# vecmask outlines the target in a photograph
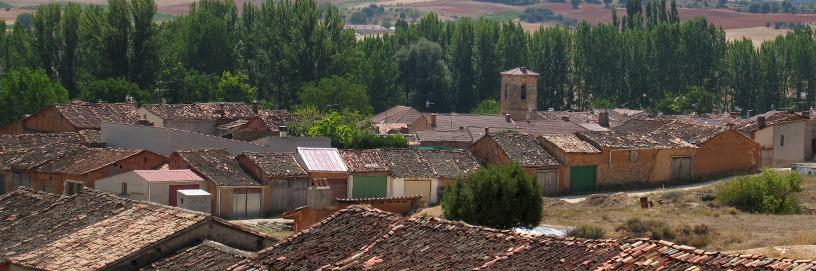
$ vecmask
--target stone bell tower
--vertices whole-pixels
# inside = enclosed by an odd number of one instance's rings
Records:
[[[536,108],[537,100],[537,82],[539,74],[529,70],[525,67],[520,67],[506,71],[500,73],[501,77],[501,89],[500,106],[502,115],[510,114],[514,121],[519,121],[532,120],[537,118]]]

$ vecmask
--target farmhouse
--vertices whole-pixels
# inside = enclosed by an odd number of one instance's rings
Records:
[[[417,195],[422,196],[421,204],[425,206],[438,203],[438,194],[439,180],[436,174],[419,150],[411,149],[382,149],[380,154],[385,164],[390,170],[391,173],[389,182],[392,188],[392,197],[413,196]]]
[[[393,183],[388,181],[390,171],[380,155],[380,150],[376,149],[370,150],[341,150],[341,156],[348,168],[349,175],[348,179],[348,183],[350,194],[348,198],[383,198],[393,196]]]
[[[169,157],[169,169],[190,169],[207,181],[206,191],[212,195],[211,209],[214,215],[221,217],[234,218],[254,218],[260,216],[269,209],[269,187],[265,186],[244,171],[234,157],[223,149],[197,149],[177,151]]]
[[[597,166],[602,158],[600,150],[588,142],[583,140],[572,134],[566,134],[564,135],[546,135],[539,137],[540,142],[543,147],[551,152],[557,160],[563,162],[564,166],[559,169],[558,176],[561,177],[556,188],[545,189],[549,194],[561,192],[574,192],[591,191],[595,190],[595,185],[597,181]]]
[[[100,130],[100,122],[106,122],[139,125],[144,123],[140,121],[139,115],[136,111],[136,107],[134,103],[91,103],[80,101],[74,101],[66,105],[53,105],[20,120],[18,132],[35,133],[44,133],[77,132],[88,129],[95,130]]]
[[[277,240],[262,234],[251,231],[226,221],[205,214],[148,202],[120,198],[110,194],[86,188],[71,196],[65,196],[36,191],[30,188],[19,188],[0,197],[0,270],[132,270],[137,269],[188,246],[192,246],[203,240],[210,240],[239,249],[255,251],[270,245]]]
[[[153,124],[153,126],[160,127],[171,128],[211,135],[219,135],[220,137],[218,126],[240,120],[250,119],[256,116],[255,111],[244,103],[197,103],[195,104],[148,104],[144,105],[138,109],[138,116]]]
[[[279,153],[266,153],[246,152],[237,157],[238,162],[245,170],[256,178],[266,184],[270,188],[269,204],[269,212],[276,213],[287,211],[306,205],[306,188],[310,186],[310,181],[307,173],[297,160],[297,154],[289,152]]]
[[[95,189],[117,195],[126,198],[137,200],[148,201],[171,206],[178,206],[177,191],[188,189],[207,189],[205,180],[190,170],[184,169],[182,170],[135,170],[101,179],[96,181]]]
[[[792,163],[802,162],[812,160],[814,151],[813,146],[815,141],[813,120],[806,116],[795,113],[790,113],[778,111],[771,111],[762,115],[754,116],[741,125],[737,126],[737,129],[760,145],[760,159],[762,167],[790,167]]]
[[[488,164],[508,164],[512,162],[516,162],[525,169],[527,173],[535,177],[543,193],[547,195],[555,194],[559,192],[559,180],[563,179],[558,173],[562,163],[550,154],[539,142],[534,136],[513,131],[500,131],[498,132],[490,132],[472,145],[470,150],[477,159],[483,163]],[[582,174],[589,175],[589,169],[582,169]]]

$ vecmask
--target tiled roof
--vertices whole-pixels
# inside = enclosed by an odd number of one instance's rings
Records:
[[[168,257],[159,260],[141,269],[145,271],[174,270],[220,271],[221,271],[248,258],[251,253],[233,248],[227,246],[213,241],[205,240],[201,244],[188,248]]]
[[[65,133],[51,133],[29,134],[5,135],[0,135],[0,151],[6,151],[17,150],[41,147],[48,144],[66,143],[79,144],[85,144],[87,141],[82,138],[79,133],[67,132]]]
[[[309,172],[347,172],[348,169],[336,148],[321,148],[297,147],[298,155],[302,162],[305,168]]]
[[[618,130],[612,130],[604,132],[597,132],[593,131],[587,132],[581,132],[576,134],[583,139],[591,142],[596,146],[612,148],[640,149],[643,148],[666,149],[673,148],[694,148],[696,146],[681,139],[665,134],[642,134]]]
[[[180,169],[178,170],[134,170],[133,172],[142,178],[149,182],[170,182],[193,181],[201,181],[205,180],[190,170],[186,169]]]
[[[56,270],[95,270],[104,268],[155,244],[160,241],[207,219],[206,214],[150,203],[119,198],[109,194],[85,188],[80,193],[70,196],[55,195],[24,188],[23,187],[0,197],[0,257],[13,264],[33,269]]]
[[[650,144],[647,141],[654,141],[650,143],[659,148],[685,147],[694,146],[703,143],[728,129],[728,125],[699,125],[700,122],[693,121],[687,118],[660,118],[650,119],[642,118],[629,120],[625,123],[614,128],[615,135],[626,135],[620,137],[625,140],[631,138],[633,144],[643,143],[644,146]]]
[[[437,178],[466,178],[480,167],[480,165],[473,155],[468,150],[422,150],[420,153],[429,166],[434,172]]]
[[[82,144],[85,144],[93,146],[100,146],[105,144],[102,140],[101,134],[99,130],[93,130],[87,129],[85,130],[81,130],[78,132],[79,136],[82,140]]]
[[[564,239],[541,237],[511,251],[495,260],[486,263],[478,269],[481,270],[593,270],[603,264],[609,259],[620,254],[619,242],[612,240],[600,240]]]
[[[507,155],[512,160],[520,164],[525,167],[552,167],[562,165],[552,155],[548,153],[534,136],[520,133],[513,131],[501,131],[495,133],[491,132],[490,136]]]
[[[418,119],[423,117],[422,113],[411,107],[403,106],[395,106],[372,117],[372,122],[375,124],[390,124],[394,123],[399,124],[412,124]]]
[[[270,177],[307,177],[307,173],[297,161],[295,153],[264,153],[246,152],[241,155],[248,158],[252,163],[260,168],[264,173],[266,175]]]
[[[801,115],[794,113],[790,113],[782,111],[769,111],[761,116],[765,116],[766,120],[765,119],[766,126],[770,126],[809,120],[806,118]],[[737,126],[736,129],[741,132],[747,135],[752,136],[753,132],[759,129],[758,119],[761,115],[758,115],[746,120]]]
[[[291,115],[288,111],[284,110],[260,110],[257,114],[260,119],[266,124],[269,130],[274,131],[278,131],[280,126],[288,126],[289,122],[298,121],[302,119],[302,117],[298,115]]]
[[[138,125],[140,118],[136,110],[135,104],[131,103],[92,103],[76,102],[68,105],[55,105],[55,107],[71,124],[81,129],[100,129],[100,122],[107,122],[116,123]]]
[[[416,131],[416,136],[420,142],[473,142],[470,132],[468,130],[462,129],[464,130],[446,131],[424,130],[420,131]]]
[[[341,150],[341,156],[347,166],[350,173],[384,172],[387,172],[389,169],[383,160],[380,155],[380,150],[374,149],[366,149],[362,150]]]
[[[506,116],[494,115],[468,114],[461,114],[457,113],[453,114],[444,114],[436,113],[436,126],[431,129],[438,131],[456,131],[463,130],[469,127],[481,127],[498,128],[517,129],[516,122],[511,119],[508,123]],[[425,115],[430,121],[431,115]]]
[[[224,149],[196,149],[192,150],[185,150],[177,151],[176,154],[187,162],[192,170],[204,178],[214,183],[219,186],[261,186],[261,184],[243,170],[235,159]]]
[[[501,72],[500,74],[505,75],[539,75],[539,74],[528,69],[524,67],[520,67]]]
[[[442,269],[451,270],[470,270],[498,257],[503,255],[508,251],[519,247],[528,242],[527,238],[509,232],[430,218],[432,219],[413,219],[405,221],[400,225],[393,227],[388,233],[360,251],[343,260],[336,263],[334,267],[349,270],[438,270]]]
[[[601,112],[607,112],[609,117],[610,126],[615,127],[623,123],[632,118],[637,117],[643,114],[626,115],[632,113],[627,109],[594,109],[594,110],[578,112],[556,111],[539,111],[537,112],[540,119],[547,120],[567,120],[579,124],[590,123],[599,124],[599,116]],[[625,113],[625,114],[618,112],[618,110]]]
[[[5,159],[0,164],[0,169],[29,170],[40,166],[51,161],[61,159],[66,156],[79,149],[83,149],[83,146],[74,144],[49,144],[40,147],[8,152],[4,154]]]
[[[230,130],[234,129],[239,128],[249,123],[249,120],[245,119],[239,119],[234,121],[223,124],[216,126],[217,128],[221,129]]]
[[[564,135],[546,135],[542,136],[545,140],[551,143],[565,152],[570,153],[600,153],[600,150],[595,147],[591,144],[579,138],[573,134],[566,134]]]
[[[481,227],[431,218],[417,218],[403,219],[397,215],[362,206],[351,206],[336,213],[317,224],[253,256],[251,260],[233,266],[229,270],[508,270],[596,270],[601,271],[624,270],[729,270],[738,271],[761,270],[814,270],[816,262],[811,260],[776,259],[757,255],[740,255],[706,251],[663,241],[639,239],[615,240],[589,240],[574,238],[533,237],[512,232]]]
[[[60,173],[76,175],[84,174],[101,168],[123,160],[145,151],[144,150],[134,149],[97,148],[89,148],[81,147],[57,159],[54,159],[40,166],[36,171],[48,173]]]
[[[246,119],[256,116],[251,108],[243,103],[234,103],[225,102],[221,103],[207,103],[185,104],[148,104],[143,106],[143,108],[155,114],[161,118],[167,120],[206,120],[229,119]]]
[[[527,134],[534,135],[572,134],[576,132],[585,131],[589,130],[584,127],[573,122],[560,120],[534,120],[530,122],[522,121],[515,122],[520,130]]]
[[[252,261],[255,266],[266,266],[272,270],[316,270],[321,267],[330,265],[357,252],[391,230],[393,225],[403,220],[400,215],[360,206],[352,206],[337,212],[318,223],[272,246],[261,251],[254,256]]]
[[[411,149],[382,149],[380,154],[387,167],[391,170],[391,175],[395,177],[405,177],[428,178],[432,178],[436,177],[434,170],[428,164],[424,157],[419,150]]]

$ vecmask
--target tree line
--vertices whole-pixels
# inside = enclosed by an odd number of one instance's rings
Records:
[[[344,29],[343,17],[335,7],[318,4],[311,0],[269,1],[257,6],[248,2],[239,8],[232,0],[203,0],[191,6],[188,14],[160,24],[152,20],[157,10],[154,0],[109,0],[107,7],[51,4],[39,6],[30,24],[0,25],[0,104],[14,104],[16,110],[0,109],[0,121],[8,121],[51,104],[79,98],[94,101],[118,102],[130,97],[141,102],[261,101],[264,107],[286,109],[310,106],[322,111],[349,109],[366,114],[382,111],[396,104],[407,104],[424,111],[449,112],[471,112],[481,101],[498,99],[501,71],[525,65],[540,74],[538,89],[539,108],[570,110],[616,106],[652,109],[666,113],[754,110],[754,114],[774,108],[807,107],[814,104],[816,46],[812,29],[800,27],[788,34],[755,46],[748,40],[726,41],[724,32],[701,17],[680,23],[675,2],[627,0],[626,13],[620,16],[612,9],[612,24],[593,25],[583,22],[574,29],[544,27],[528,33],[518,23],[466,18],[444,21],[430,13],[415,23],[397,20],[395,34],[356,40],[353,31]],[[15,104],[28,98],[32,102]]]

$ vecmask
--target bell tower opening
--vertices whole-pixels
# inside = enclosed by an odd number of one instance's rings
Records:
[[[530,120],[537,117],[537,82],[539,74],[529,70],[525,67],[520,67],[506,71],[500,73],[501,77],[502,85],[501,93],[503,97],[500,106],[502,115],[510,114],[513,120],[517,121]]]

